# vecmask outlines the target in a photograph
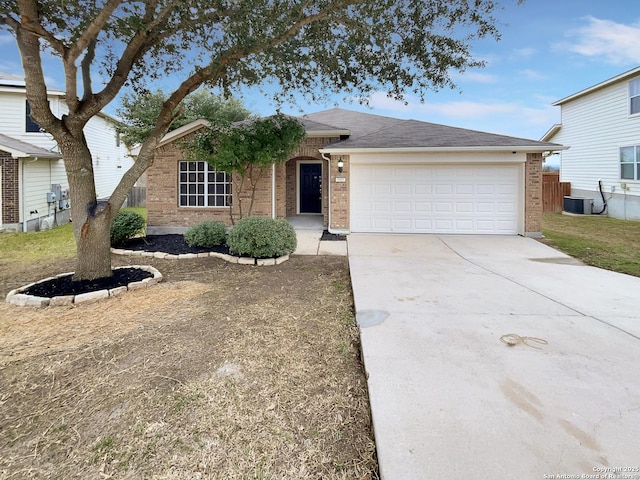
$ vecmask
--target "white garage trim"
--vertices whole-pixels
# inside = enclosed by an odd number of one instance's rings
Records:
[[[424,152],[414,152],[396,153],[381,149],[376,153],[351,152],[349,155],[350,164],[448,164],[493,164],[504,163],[508,164],[521,163],[526,164],[527,154],[522,152],[502,151],[459,151],[459,150],[447,152],[441,151],[428,153]]]
[[[369,164],[356,162],[351,164],[350,185],[350,228],[351,232],[483,234],[515,235],[523,232],[524,225],[524,167],[521,163],[501,164],[462,164],[415,164],[381,163]]]

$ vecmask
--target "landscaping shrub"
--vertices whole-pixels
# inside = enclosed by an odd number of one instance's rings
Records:
[[[225,225],[220,222],[206,221],[190,227],[184,234],[184,237],[187,244],[192,247],[196,246],[203,247],[215,247],[224,244],[227,234]]]
[[[119,246],[124,244],[128,240],[140,233],[144,231],[145,223],[144,217],[134,212],[128,211],[119,211],[114,220],[111,226],[110,234],[112,246]]]
[[[266,217],[245,217],[237,222],[228,235],[227,244],[231,252],[237,255],[258,258],[266,258],[279,257],[291,253],[295,250],[297,243],[295,231],[291,225],[284,219],[274,219]]]

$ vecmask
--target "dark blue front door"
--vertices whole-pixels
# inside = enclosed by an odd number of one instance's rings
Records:
[[[322,164],[312,164],[300,163],[300,213],[322,213],[322,195],[321,191],[322,181]]]

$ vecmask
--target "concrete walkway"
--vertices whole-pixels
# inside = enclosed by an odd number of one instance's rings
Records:
[[[640,468],[640,279],[590,267],[530,239],[520,237],[376,235],[353,234],[348,237],[349,258],[357,318],[360,329],[382,480],[439,479],[488,479],[597,478],[585,476],[601,474],[615,468]],[[499,339],[508,333],[543,339],[547,344],[508,346]],[[625,472],[635,477],[640,479],[640,471]]]
[[[297,247],[294,253],[296,255],[332,255],[347,256],[347,241],[326,241],[321,240],[324,228],[322,215],[300,215],[286,219],[295,229],[297,238]]]

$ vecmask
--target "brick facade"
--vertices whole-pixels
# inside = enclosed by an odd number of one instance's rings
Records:
[[[525,167],[525,235],[534,237],[541,236],[542,224],[543,203],[542,188],[542,168],[543,158],[541,153],[528,153]]]
[[[1,189],[2,198],[1,200],[0,225],[5,224],[19,224],[19,161],[11,157],[9,153],[0,150],[0,177],[2,182]]]
[[[348,232],[350,228],[350,194],[349,190],[350,162],[349,156],[341,155],[344,164],[342,173],[338,172],[338,155],[331,156],[331,172],[326,168],[329,164],[318,151],[324,147],[341,139],[337,137],[311,137],[306,139],[290,160],[275,167],[275,209],[273,204],[272,185],[272,168],[267,169],[257,183],[252,215],[271,216],[274,210],[277,218],[295,216],[298,212],[298,166],[300,162],[319,161],[322,165],[322,210],[324,217],[324,225],[332,231]],[[182,230],[203,221],[214,220],[230,225],[229,207],[212,208],[206,207],[178,207],[178,162],[185,160],[185,156],[174,142],[160,148],[153,165],[147,170],[147,211],[149,227]],[[528,236],[540,236],[543,204],[542,195],[542,154],[529,152],[525,166],[525,206],[524,233]],[[233,209],[235,218],[239,218],[238,198],[242,198],[243,214],[247,213],[251,190],[248,179],[243,180],[235,174],[232,180]],[[336,181],[337,177],[345,178],[343,182]],[[3,214],[5,209],[3,189]]]
[[[147,171],[147,209],[148,225],[150,229],[167,229],[183,230],[202,221],[219,221],[231,226],[229,207],[179,207],[178,188],[178,174],[179,162],[187,159],[175,142],[159,148],[153,164]],[[322,205],[325,227],[328,219],[328,195],[326,163],[318,150],[331,143],[338,141],[338,137],[312,137],[305,140],[289,161],[275,167],[275,214],[278,219],[297,215],[298,195],[298,164],[302,161],[319,161],[323,164]],[[268,168],[257,181],[252,215],[261,216],[272,216],[273,210],[272,181],[273,168]],[[252,189],[248,178],[243,180],[238,174],[232,177],[232,192],[234,217],[238,220],[240,213],[239,198],[242,202],[243,214],[247,214]]]

